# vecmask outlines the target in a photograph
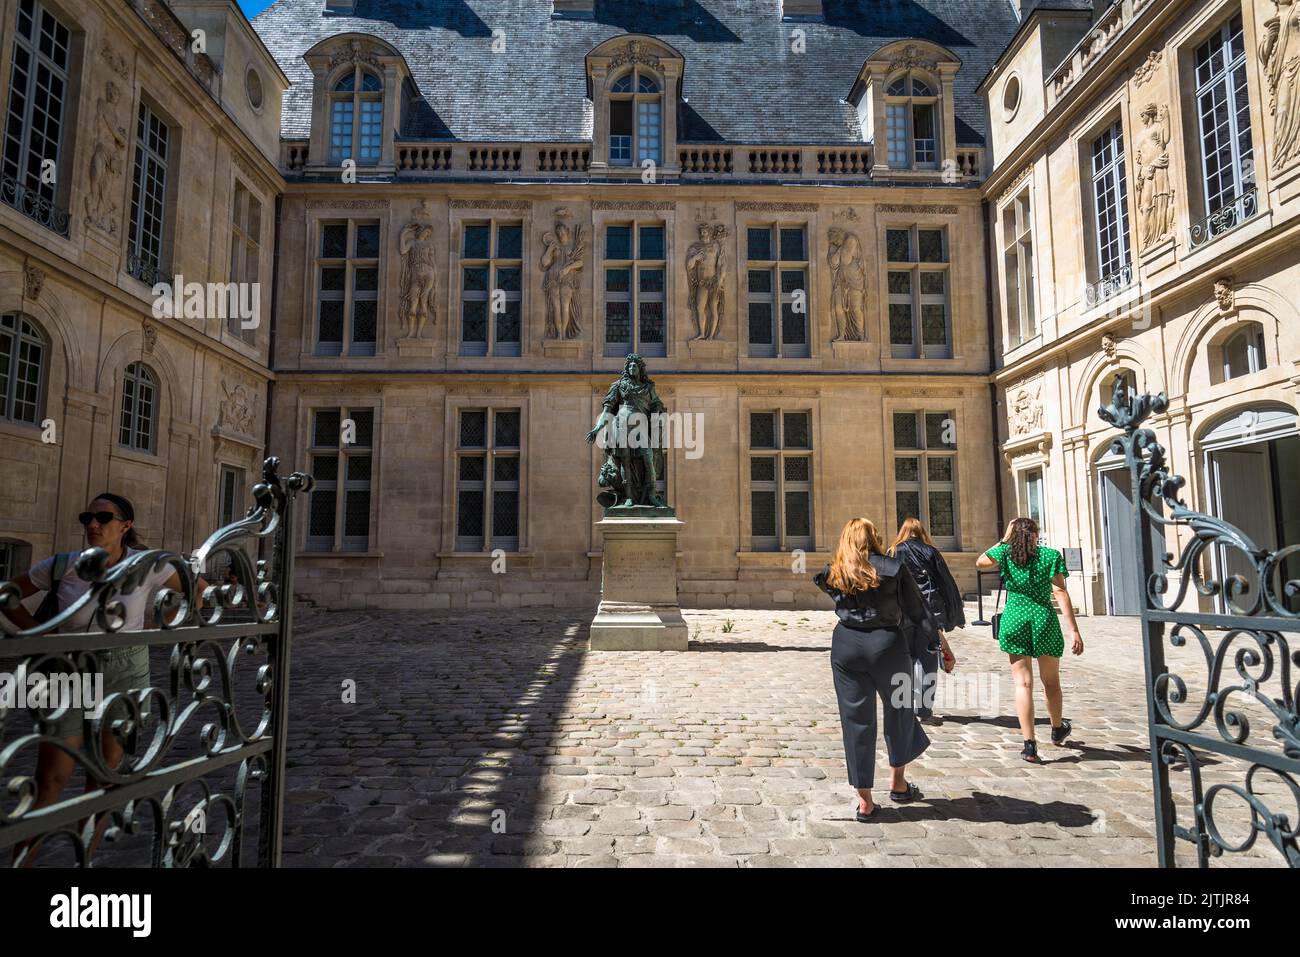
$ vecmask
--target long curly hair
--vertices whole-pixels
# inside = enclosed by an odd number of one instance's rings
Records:
[[[843,528],[827,580],[830,585],[842,592],[849,593],[861,592],[877,587],[879,583],[879,574],[869,561],[870,554],[884,555],[883,541],[876,527],[870,520],[863,518],[853,518]]]
[[[1011,559],[1017,566],[1026,567],[1032,563],[1037,553],[1039,529],[1036,523],[1031,518],[1019,517],[1009,523],[1002,541],[1010,546]]]

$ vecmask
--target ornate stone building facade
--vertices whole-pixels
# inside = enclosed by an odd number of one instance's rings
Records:
[[[982,85],[989,104],[994,168],[984,188],[990,207],[998,321],[997,390],[1005,408],[1001,449],[1008,471],[1005,493],[1021,512],[1036,516],[1053,545],[1081,549],[1081,572],[1070,580],[1075,602],[1091,613],[1133,614],[1140,608],[1127,474],[1108,453],[1112,431],[1096,416],[1120,377],[1144,391],[1169,393],[1170,409],[1153,424],[1177,471],[1186,477],[1185,500],[1194,508],[1228,519],[1269,549],[1300,541],[1300,147],[1300,4],[1287,0],[1120,0],[1107,4],[1042,4],[1026,14],[1016,37]],[[1287,577],[1300,575],[1294,559]]]
[[[276,199],[280,193],[280,102],[287,80],[234,2],[144,0],[3,0],[0,9],[0,92],[6,107],[0,186],[0,568],[6,579],[53,551],[79,548],[84,538],[76,517],[91,495],[110,488],[135,501],[139,533],[147,544],[190,550],[221,521],[242,512],[264,448],[271,315],[269,295],[233,320],[203,308],[155,308],[157,282],[253,283],[272,274]]]
[[[324,605],[429,608],[595,603],[602,564],[594,480],[600,452],[584,443],[609,384],[631,351],[643,356],[671,412],[689,416],[699,445],[666,451],[663,492],[685,523],[678,562],[682,602],[692,606],[786,607],[819,601],[810,579],[848,518],[866,514],[891,533],[908,513],[925,519],[969,588],[973,555],[996,535],[996,473],[982,201],[986,122],[978,85],[1018,26],[1010,3],[916,2],[920,15],[882,23],[876,4],[649,0],[475,0],[462,4],[394,4],[379,18],[360,3],[283,0],[254,21],[291,83],[285,100],[271,448],[317,477],[301,542],[299,594]]]

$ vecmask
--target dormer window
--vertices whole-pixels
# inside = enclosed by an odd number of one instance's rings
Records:
[[[611,84],[609,96],[609,161],[611,165],[626,166],[643,164],[647,159],[659,165],[662,159],[662,89],[656,77],[644,71],[630,71]]]
[[[358,66],[349,71],[337,80],[331,93],[330,114],[330,161],[336,164],[354,158],[359,164],[370,165],[378,163],[381,157],[383,125],[383,83],[377,75]]]
[[[939,165],[939,100],[937,83],[917,72],[906,72],[891,78],[886,91],[886,128],[889,167],[894,168],[934,169]]]

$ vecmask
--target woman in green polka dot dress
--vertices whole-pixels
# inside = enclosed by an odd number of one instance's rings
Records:
[[[1002,542],[982,554],[977,560],[977,568],[998,568],[1008,597],[999,624],[999,646],[1009,656],[1015,685],[1017,711],[1024,740],[1022,755],[1027,762],[1040,763],[1034,731],[1033,662],[1037,658],[1052,727],[1051,738],[1055,745],[1064,745],[1072,732],[1072,723],[1062,717],[1063,705],[1059,673],[1060,659],[1064,652],[1064,636],[1052,603],[1054,597],[1064,617],[1073,655],[1081,655],[1084,648],[1065,583],[1067,571],[1061,552],[1038,544],[1039,527],[1033,520],[1019,517],[1010,523]]]

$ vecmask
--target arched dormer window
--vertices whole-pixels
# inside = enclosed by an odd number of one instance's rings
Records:
[[[405,110],[421,98],[404,57],[395,47],[378,37],[366,34],[347,33],[325,38],[302,55],[312,72],[312,114],[307,169],[318,173],[339,171],[340,164],[350,161],[374,174],[396,171],[397,143]]]
[[[149,453],[156,451],[158,415],[158,380],[152,369],[140,362],[132,362],[125,370],[120,414],[119,441],[122,446],[134,450]]]
[[[592,158],[589,169],[598,174],[607,173],[615,177],[642,177],[652,163],[656,182],[660,174],[671,178],[679,172],[677,145],[677,112],[682,90],[684,59],[679,51],[655,38],[642,35],[624,35],[606,40],[591,50],[586,57],[587,91],[593,107]]]
[[[1222,381],[1227,381],[1260,371],[1267,367],[1263,326],[1255,322],[1248,322],[1224,340],[1221,347],[1221,369]]]
[[[928,177],[946,169],[957,169],[958,153],[955,107],[954,81],[962,63],[953,53],[940,45],[918,39],[897,41],[880,48],[864,62],[846,101],[856,108],[864,142],[873,144],[872,175],[886,177],[898,172]]]
[[[901,73],[892,78],[886,90],[886,132],[889,167],[894,168],[936,169],[939,164],[940,103],[937,83],[920,73],[911,71]]]
[[[1129,394],[1138,395],[1138,382],[1136,374],[1132,369],[1122,368],[1112,373],[1103,376],[1098,385],[1098,392],[1096,398],[1096,404],[1101,407],[1110,405],[1114,396],[1114,392],[1117,382],[1122,381]]]
[[[611,84],[609,96],[609,165],[642,165],[647,158],[657,165],[662,162],[662,89],[657,78],[646,70],[632,70]]]
[[[348,159],[355,159],[359,165],[372,165],[379,162],[382,150],[383,130],[384,89],[382,80],[371,71],[355,66],[336,81],[330,96],[330,162],[336,164]]]

